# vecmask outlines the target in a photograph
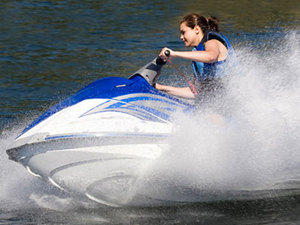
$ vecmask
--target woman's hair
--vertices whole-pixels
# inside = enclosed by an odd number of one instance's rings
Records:
[[[218,32],[219,32],[219,27],[217,18],[212,16],[208,18],[206,18],[195,13],[190,13],[192,14],[189,14],[184,17],[183,18],[180,23],[181,25],[184,21],[185,22],[187,26],[193,29],[197,24],[201,29],[204,34],[207,30],[212,30]]]

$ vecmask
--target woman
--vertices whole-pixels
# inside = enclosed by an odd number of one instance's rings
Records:
[[[207,98],[208,95],[212,96],[216,95],[216,91],[222,89],[221,77],[224,76],[225,62],[233,54],[233,50],[227,38],[219,32],[218,22],[214,17],[206,18],[197,14],[193,13],[184,17],[180,24],[180,37],[181,39],[187,47],[194,47],[193,51],[174,51],[166,47],[161,50],[160,55],[165,61],[170,57],[176,58],[177,57],[192,60],[192,66],[194,71],[196,91],[192,91],[191,87],[175,87],[158,84],[154,85],[157,89],[179,97],[188,98],[193,98],[197,97],[199,99]],[[166,50],[170,52],[169,56],[164,55]]]

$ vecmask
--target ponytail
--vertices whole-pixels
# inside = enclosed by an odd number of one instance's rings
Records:
[[[219,22],[216,17],[210,16],[212,17],[206,18],[195,13],[191,13],[184,17],[183,18],[180,23],[181,25],[184,21],[185,22],[187,26],[193,29],[197,24],[201,29],[203,33],[204,33],[209,30],[213,30],[214,31],[219,32],[219,26],[218,24]]]
[[[219,32],[219,27],[218,23],[219,23],[218,19],[215,17],[212,16],[208,18],[207,19],[209,26],[209,28],[214,31]]]

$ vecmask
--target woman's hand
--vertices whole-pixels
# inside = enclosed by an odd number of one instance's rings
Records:
[[[175,56],[174,51],[166,47],[164,47],[161,51],[159,55],[159,57],[160,57],[165,61],[170,57],[174,57]],[[168,56],[165,55],[165,51],[167,51],[167,49],[170,53],[170,55]]]
[[[154,87],[158,90],[161,91],[163,91],[169,94],[184,98],[195,98],[195,96],[194,94],[189,87],[175,87],[164,85],[162,85],[158,83],[156,83]]]
[[[154,88],[156,88],[158,90],[163,91],[163,85],[159,84],[160,83],[155,83]]]

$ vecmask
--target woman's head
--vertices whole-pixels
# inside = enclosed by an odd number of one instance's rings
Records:
[[[180,36],[181,40],[185,43],[186,46],[197,46],[200,42],[202,39],[205,32],[209,30],[213,30],[217,32],[219,32],[218,22],[216,18],[212,17],[206,18],[197,14],[193,13],[192,13],[190,14],[189,14],[184,17],[183,18],[180,23],[180,31],[181,35]]]

